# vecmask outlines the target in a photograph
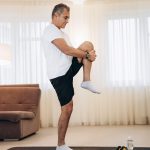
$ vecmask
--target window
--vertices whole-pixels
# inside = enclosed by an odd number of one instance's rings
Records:
[[[108,20],[108,38],[109,48],[108,46],[109,75],[110,83],[114,85],[125,85],[130,86],[134,85],[138,83],[143,85],[147,84],[149,79],[147,75],[149,73],[148,71],[149,66],[147,61],[150,56],[148,52],[149,52],[150,48],[150,18],[147,19],[146,17],[141,18],[135,17],[130,18],[112,19]],[[148,36],[146,35],[149,35],[149,42],[147,42]],[[148,21],[148,27],[146,26]]]
[[[42,70],[44,69],[43,64],[43,59],[41,53],[41,47],[40,45],[41,39],[40,39],[44,29],[48,22],[38,22],[34,21],[36,22],[19,22],[3,23],[5,22],[0,23],[0,42],[3,43],[10,44],[13,52],[13,57],[12,64],[10,68],[5,69],[2,67],[0,67],[0,79],[1,83],[18,83],[16,82],[23,83],[34,83],[38,81],[42,80],[42,74],[43,76]]]

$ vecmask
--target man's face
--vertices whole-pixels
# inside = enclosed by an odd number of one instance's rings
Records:
[[[69,20],[70,16],[70,13],[66,10],[68,9],[64,9],[64,10],[61,14],[57,13],[56,18],[57,16],[57,27],[60,28],[65,28],[65,27]]]

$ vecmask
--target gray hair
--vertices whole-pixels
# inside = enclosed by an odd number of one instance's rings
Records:
[[[64,9],[66,9],[69,13],[70,9],[66,4],[61,3],[56,5],[55,6],[52,12],[52,18],[54,16],[56,12],[63,13]]]

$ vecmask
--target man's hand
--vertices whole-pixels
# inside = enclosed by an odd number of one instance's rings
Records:
[[[89,52],[89,56],[90,55],[88,60],[92,62],[95,61],[96,57],[96,55],[95,50],[93,50]]]

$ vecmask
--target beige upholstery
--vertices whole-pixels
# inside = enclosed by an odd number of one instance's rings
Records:
[[[39,105],[41,92],[38,84],[21,84],[19,85],[0,85],[0,139],[20,139],[34,133],[39,130],[40,119],[39,114]]]

